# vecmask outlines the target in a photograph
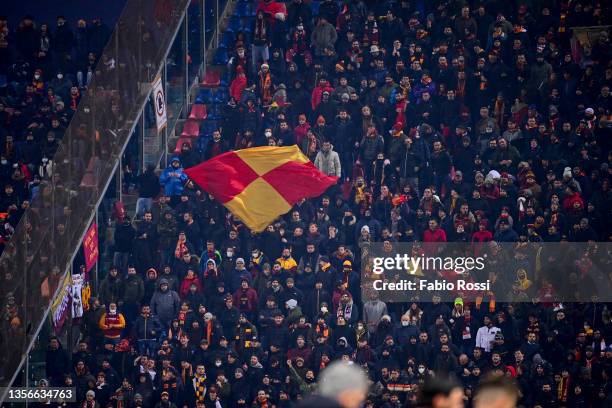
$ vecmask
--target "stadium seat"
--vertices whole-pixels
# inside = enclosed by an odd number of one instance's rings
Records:
[[[218,127],[218,122],[215,120],[207,120],[203,122],[202,123],[201,129],[201,134],[204,135],[211,135],[213,131],[217,129]]]
[[[220,72],[217,70],[208,70],[206,73],[204,80],[201,85],[205,87],[216,87],[220,85]]]
[[[192,140],[191,138],[187,138],[181,137],[177,142],[174,151],[174,153],[179,153],[183,150],[182,149],[183,144],[187,144],[191,146],[194,144],[192,144]]]
[[[195,99],[195,104],[208,104],[212,103],[212,90],[207,88],[203,89],[200,89]]]
[[[188,119],[184,124],[183,131],[182,129],[181,137],[189,137],[194,138],[199,136],[199,133],[200,125],[198,120]]]
[[[207,118],[208,114],[207,112],[207,108],[205,104],[197,103],[192,105],[190,113],[188,118],[191,119],[203,120]]]
[[[227,49],[224,47],[220,46],[216,51],[213,60],[213,64],[218,65],[225,65],[227,64],[229,59]]]
[[[222,104],[226,103],[229,98],[229,92],[227,88],[225,87],[219,87],[214,94],[213,98],[213,102],[218,104]]]
[[[210,110],[208,113],[208,118],[212,120],[217,120],[221,118],[222,116],[222,109],[220,104],[212,104]]]
[[[239,16],[232,16],[230,18],[228,26],[226,27],[226,31],[231,32],[237,32],[241,30],[241,20]]]
[[[235,11],[235,15],[241,17],[252,17],[256,15],[256,9],[254,4],[253,3],[243,2],[239,2],[236,7]]]

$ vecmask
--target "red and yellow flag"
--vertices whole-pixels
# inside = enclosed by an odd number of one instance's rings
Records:
[[[212,195],[230,211],[239,218],[254,232],[261,232],[279,216],[288,212],[300,199],[319,196],[329,187],[337,182],[337,177],[328,176],[320,172],[300,150],[297,145],[283,147],[263,146],[224,153],[198,165],[185,170],[186,174],[200,187]]]

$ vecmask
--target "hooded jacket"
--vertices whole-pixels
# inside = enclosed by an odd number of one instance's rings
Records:
[[[328,152],[321,150],[317,153],[314,163],[317,168],[323,173],[330,176],[340,177],[341,173],[341,165],[338,153],[334,151],[332,146]]]
[[[188,177],[184,172],[184,170],[179,159],[175,157],[171,161],[167,168],[163,171],[160,177],[160,182],[164,188],[164,194],[169,197],[179,195],[183,192],[185,182],[187,181]],[[173,162],[179,162],[179,168],[174,168],[172,165]]]
[[[178,293],[168,288],[164,293],[161,289],[161,285],[168,284],[168,279],[162,278],[159,283],[158,289],[152,297],[150,306],[153,314],[157,315],[159,319],[162,323],[167,324],[177,315],[180,307],[180,299]]]

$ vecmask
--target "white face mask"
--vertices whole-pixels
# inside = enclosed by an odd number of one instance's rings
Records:
[[[419,367],[418,370],[419,373],[422,374],[425,372],[425,368],[423,367]]]
[[[63,74],[57,74],[57,78],[60,80],[63,79]]]
[[[226,251],[226,255],[229,257],[232,257],[233,255],[233,251]]]
[[[271,137],[272,136],[272,132],[265,132],[265,136],[267,137]]]
[[[405,327],[409,326],[410,322],[408,321],[402,321],[401,324],[404,328]]]
[[[116,314],[117,310],[116,308],[110,308],[109,310],[110,314]]]
[[[35,76],[34,74],[34,78],[37,80],[40,79],[40,75],[36,74]]]

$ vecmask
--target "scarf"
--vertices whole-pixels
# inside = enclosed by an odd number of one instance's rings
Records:
[[[471,323],[471,316],[469,317],[465,317],[464,315],[464,319],[462,333],[462,339],[466,340],[471,339],[472,336],[470,330],[469,331],[469,326]]]
[[[466,95],[466,82],[468,82],[464,79],[459,79],[457,83],[457,89],[456,91],[457,97],[462,98],[464,98]]]
[[[261,39],[265,39],[266,37],[266,31],[265,18],[261,20],[257,20],[256,26],[255,29],[255,34],[256,38]]]
[[[318,334],[322,332],[322,333],[325,337],[329,337],[329,329],[327,325],[325,324],[321,325],[317,324],[315,327],[315,332]]]
[[[568,377],[561,377],[561,379],[557,387],[557,397],[558,401],[567,402],[568,395],[569,391],[570,378]]]
[[[182,367],[181,373],[181,377],[183,384],[186,384],[188,378],[191,377],[192,373],[192,367],[193,366],[189,365],[186,367]]]
[[[271,85],[271,76],[269,72],[267,73],[260,73],[260,87],[262,91],[262,99],[264,103],[264,104],[268,104],[272,99],[271,90],[272,86]]]
[[[184,242],[177,242],[177,245],[175,251],[175,256],[177,259],[181,259],[184,254],[189,252],[188,248],[187,247]]]
[[[212,319],[206,322],[206,338],[208,342],[208,344],[212,344],[211,339],[212,341],[212,336],[213,324]]]
[[[345,305],[340,304],[339,306],[337,315],[339,316],[343,316],[346,320],[350,320],[352,313],[352,307],[353,303],[354,302],[350,301]]]
[[[198,376],[197,374],[194,378],[195,386],[196,401],[198,401],[203,402],[206,391],[206,387],[205,383],[206,379],[206,375]]]
[[[180,326],[184,326],[186,320],[187,312],[189,311],[186,311],[180,310],[178,316],[179,324]]]

